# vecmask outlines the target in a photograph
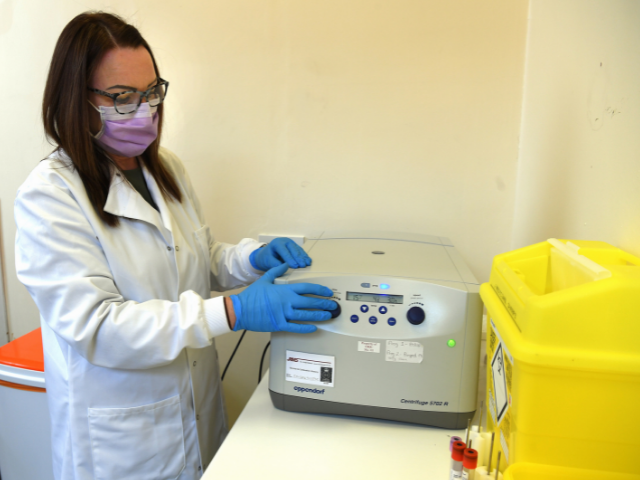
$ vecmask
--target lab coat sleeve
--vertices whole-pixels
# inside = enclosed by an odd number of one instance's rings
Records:
[[[211,269],[211,287],[213,291],[222,292],[251,284],[261,276],[264,272],[254,269],[249,260],[250,254],[255,250],[263,245],[255,240],[248,238],[243,239],[236,245],[215,241],[214,237],[209,234],[209,246]],[[200,221],[204,225],[204,217],[199,200],[194,190],[189,177],[182,163],[175,154],[165,148],[161,148],[161,155],[174,171],[175,176],[181,179],[184,190],[195,207]]]
[[[19,190],[15,203],[15,218],[17,226],[16,247],[16,263],[18,278],[26,287],[37,305],[42,318],[54,332],[91,363],[102,367],[124,369],[145,369],[171,363],[185,347],[201,348],[211,345],[213,337],[230,331],[224,312],[223,298],[204,299],[192,291],[183,292],[177,301],[153,300],[141,302],[125,301],[115,283],[106,258],[87,216],[96,214],[85,212],[62,182],[58,185],[45,182],[29,181]]]
[[[252,239],[242,239],[238,245],[231,245],[215,241],[211,238],[209,244],[211,263],[211,286],[212,290],[220,292],[248,285],[252,283],[259,278],[264,272],[254,269],[251,265],[249,259],[250,254],[262,245]]]

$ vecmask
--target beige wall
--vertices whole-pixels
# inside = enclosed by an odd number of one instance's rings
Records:
[[[176,49],[176,38],[157,36],[152,43],[168,54],[163,57],[163,69],[175,85],[167,143],[183,157],[193,175],[213,228],[222,239],[232,241],[267,230],[307,234],[323,229],[348,228],[410,230],[451,236],[479,277],[487,277],[492,254],[507,246],[504,235],[511,229],[525,33],[526,4],[522,1],[462,2],[386,1],[295,1],[285,2],[209,2],[204,10],[179,8],[174,14],[189,24],[192,34],[182,38],[182,48]],[[166,25],[187,28],[166,14]],[[193,89],[207,92],[197,97]],[[158,20],[159,33],[166,26]]]
[[[106,8],[120,13],[139,26],[155,50],[164,76],[171,82],[165,144],[180,155],[192,177],[212,229],[220,240],[234,242],[245,236],[284,232],[308,235],[327,229],[387,229],[450,236],[479,279],[487,280],[492,256],[511,247],[527,15],[527,0],[448,1],[298,0],[134,1],[0,0],[0,89],[4,94],[0,127],[3,173],[0,177],[0,195],[5,245],[9,317],[13,334],[19,336],[38,326],[37,311],[24,288],[17,282],[13,265],[13,198],[19,185],[47,150],[39,122],[39,102],[54,41],[66,22],[75,14],[90,8]],[[225,383],[233,419],[255,384],[260,354],[268,336],[251,333]],[[234,334],[218,339],[222,362],[230,353]]]
[[[517,248],[552,237],[603,240],[640,256],[640,2],[636,0],[532,0],[528,40],[516,207],[514,216],[513,247]]]

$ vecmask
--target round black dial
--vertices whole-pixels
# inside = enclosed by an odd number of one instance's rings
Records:
[[[407,318],[409,322],[413,325],[419,325],[423,323],[426,317],[424,310],[421,307],[415,306],[409,309],[407,313]]]

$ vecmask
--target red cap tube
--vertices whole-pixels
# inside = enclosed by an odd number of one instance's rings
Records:
[[[454,461],[459,461],[459,462],[463,461],[464,453],[464,452],[466,448],[466,444],[465,443],[461,441],[456,441],[458,442],[454,442],[451,456]]]
[[[463,467],[469,469],[476,469],[477,465],[478,456],[478,452],[474,449],[465,449],[463,456]]]

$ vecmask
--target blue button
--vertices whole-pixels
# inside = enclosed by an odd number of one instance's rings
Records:
[[[367,305],[362,305],[360,308],[360,310],[364,313],[368,312],[369,308]]]
[[[350,318],[351,322],[356,323],[360,320],[359,319],[358,315],[352,315]]]
[[[394,326],[396,323],[396,319],[392,317],[388,319],[388,323],[390,326]]]
[[[386,314],[387,312],[387,308],[384,306],[380,306],[379,308],[379,312],[382,314]]]
[[[372,324],[376,324],[378,320],[377,319],[375,316],[371,316],[369,319],[369,323]]]
[[[364,288],[370,288],[370,283],[361,283],[361,286]]]

